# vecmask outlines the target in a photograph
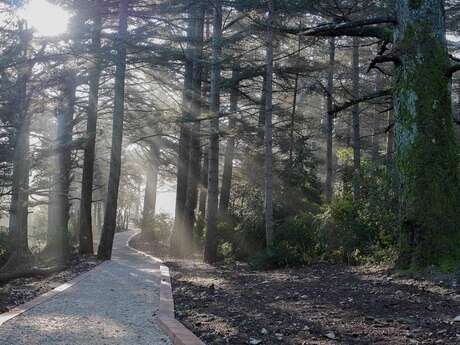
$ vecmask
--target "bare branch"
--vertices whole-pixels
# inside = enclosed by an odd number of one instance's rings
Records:
[[[327,23],[308,29],[285,29],[284,32],[306,36],[347,36],[370,37],[374,37],[386,40],[391,41],[391,29],[383,27],[371,26],[378,24],[396,24],[396,19],[389,17],[375,17],[377,18],[372,18],[347,22],[333,23]]]
[[[336,114],[342,111],[347,109],[353,105],[372,100],[378,98],[386,96],[391,96],[392,94],[392,90],[390,89],[386,89],[388,90],[384,90],[369,94],[357,99],[348,101],[342,104],[343,105],[336,106],[328,113],[332,114]]]

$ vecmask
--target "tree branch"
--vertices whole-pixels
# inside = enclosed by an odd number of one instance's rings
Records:
[[[389,17],[375,17],[377,18],[372,18],[348,22],[332,23],[327,23],[308,29],[285,29],[284,32],[306,36],[347,36],[370,37],[374,37],[390,41],[392,40],[391,35],[391,29],[382,27],[376,27],[370,25],[383,24],[396,24],[396,19]]]
[[[451,66],[448,70],[446,74],[449,78],[450,77],[456,72],[460,71],[460,64],[455,64]]]
[[[369,94],[357,99],[348,101],[342,104],[343,105],[336,106],[328,113],[332,115],[333,115],[345,110],[354,105],[357,104],[368,101],[378,98],[392,95],[392,89],[388,89]]]

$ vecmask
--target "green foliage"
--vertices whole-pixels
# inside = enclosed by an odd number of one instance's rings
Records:
[[[173,224],[173,221],[169,215],[165,213],[159,213],[154,216],[151,222],[147,224],[146,229],[148,229],[148,233],[144,235],[152,236],[153,239],[163,242],[167,241],[169,238]]]
[[[398,224],[397,220],[398,206],[393,167],[375,166],[364,160],[362,168],[362,186],[360,199],[354,201],[348,188],[344,188],[344,192],[336,197],[331,203],[323,206],[322,211],[317,217],[318,241],[319,251],[325,260],[350,264],[358,264],[365,261],[382,262],[394,261],[398,236],[396,231]]]
[[[265,249],[259,252],[253,257],[252,261],[253,267],[267,269],[280,267],[305,265],[310,262],[315,255],[316,236],[313,221],[314,217],[308,213],[296,216],[287,218],[283,223],[276,227],[274,244],[271,248]]]

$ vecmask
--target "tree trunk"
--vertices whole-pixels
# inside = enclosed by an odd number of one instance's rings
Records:
[[[70,206],[69,199],[70,177],[72,161],[72,153],[71,148],[73,125],[73,121],[76,97],[76,77],[74,72],[66,71],[63,80],[62,89],[57,111],[57,145],[58,149],[57,162],[58,173],[55,180],[56,187],[55,198],[56,205],[54,207],[56,219],[55,248],[58,260],[62,263],[67,262],[70,248],[68,227]]]
[[[272,114],[273,110],[272,97],[273,67],[273,31],[272,26],[274,13],[273,4],[273,0],[268,0],[268,7],[267,33],[266,44],[266,58],[265,67],[266,71],[265,120],[264,147],[265,154],[264,157],[264,174],[265,208],[265,223],[266,243],[268,249],[273,246],[274,239],[273,216],[273,199],[272,162],[273,158],[272,153]]]
[[[392,109],[388,111],[388,125],[387,140],[386,153],[386,157],[387,163],[392,163],[394,154],[395,147],[394,143],[395,139],[394,127],[395,123],[394,114],[394,110]]]
[[[210,98],[210,116],[213,118],[210,120],[209,131],[208,196],[207,228],[205,241],[204,258],[205,262],[212,263],[217,260],[217,224],[219,172],[219,126],[220,100],[221,59],[222,31],[222,4],[221,0],[215,0],[213,4],[214,10],[213,26],[211,83]]]
[[[228,121],[228,135],[226,149],[224,157],[224,164],[219,205],[219,214],[222,218],[227,216],[230,198],[233,169],[233,161],[235,145],[235,134],[234,132],[236,124],[236,118],[238,110],[238,96],[239,94],[238,85],[236,85],[231,89],[230,100],[230,112],[231,114]],[[233,71],[233,76],[234,78],[237,72]]]
[[[142,217],[141,229],[143,234],[148,234],[153,231],[152,227],[154,223],[156,203],[157,191],[158,183],[159,153],[159,149],[156,145],[152,145],[150,152],[151,156],[147,167],[146,180],[146,184],[144,198]]]
[[[354,170],[353,183],[353,195],[355,201],[359,199],[361,184],[361,153],[360,130],[360,112],[359,103],[353,104],[352,113],[353,143],[353,166]],[[359,72],[359,38],[353,36],[352,73],[352,95],[354,102],[359,98],[360,92],[359,79],[360,79]]]
[[[333,126],[334,126],[332,110],[333,110],[334,75],[335,55],[335,37],[331,37],[329,40],[329,65],[327,81],[327,95],[326,100],[327,104],[326,127],[326,174],[325,191],[326,201],[329,202],[332,200],[333,194],[333,189],[332,185],[333,179]]]
[[[186,237],[187,243],[191,243],[195,221],[195,213],[198,200],[198,190],[200,174],[200,158],[201,154],[200,131],[200,121],[193,122],[190,143],[190,159],[187,183],[187,193],[184,214],[184,232]],[[203,48],[204,20],[204,7],[202,2],[198,1],[191,9],[192,25],[192,50],[191,57],[193,65],[192,72],[192,84],[191,115],[193,119],[199,118],[201,113],[201,93],[203,65],[201,61]],[[189,255],[192,248],[189,244],[188,246],[184,246],[184,255]]]
[[[96,139],[99,86],[101,71],[100,53],[101,45],[101,36],[102,22],[100,10],[100,0],[94,0],[95,8],[94,24],[92,36],[93,66],[92,64],[89,74],[89,98],[87,112],[87,126],[86,131],[87,139],[87,143],[84,154],[81,191],[79,229],[79,250],[80,254],[93,254],[93,239],[91,210],[94,175],[95,147]]]
[[[446,73],[449,67],[449,59],[446,45],[444,0],[399,0],[397,5],[398,21],[398,29],[396,33],[396,42],[400,55],[400,63],[397,67],[396,76],[395,104],[396,114],[396,159],[401,187],[401,249],[399,264],[404,267],[422,267],[434,264],[446,269],[454,269],[455,262],[460,259],[459,245],[460,237],[458,218],[458,151],[453,130],[452,119],[450,80]]]
[[[12,244],[11,249],[11,254],[7,262],[2,268],[1,272],[11,272],[22,271],[24,267],[29,264],[31,253],[28,244],[28,216],[29,194],[29,180],[30,162],[29,141],[31,116],[29,112],[28,83],[30,76],[32,67],[28,62],[18,67],[18,75],[16,85],[17,90],[15,104],[17,116],[14,125],[14,144],[11,197],[9,215],[9,237]],[[20,45],[24,58],[28,58],[28,51],[31,38],[30,32],[21,27],[20,38]]]
[[[185,229],[185,212],[187,197],[188,176],[190,167],[191,126],[189,121],[192,114],[193,84],[193,58],[192,54],[193,46],[194,28],[193,21],[189,20],[187,32],[187,37],[188,45],[186,53],[184,79],[182,107],[182,121],[180,125],[180,130],[178,148],[177,175],[176,192],[175,215],[173,231],[171,238],[170,249],[172,255],[182,258],[185,254],[185,248],[190,244],[191,238],[187,239]],[[191,19],[193,16],[193,6],[191,6],[189,16]]]
[[[381,125],[381,116],[379,113],[379,108],[377,104],[375,104],[374,107],[372,119],[372,137],[371,154],[371,158],[374,165],[376,165],[378,162],[380,146],[379,139],[379,132]],[[375,78],[375,92],[377,93],[381,91],[381,77],[380,72],[377,72]]]
[[[118,196],[121,168],[121,159],[123,131],[124,104],[125,88],[126,56],[127,25],[129,0],[120,0],[119,9],[119,25],[117,41],[117,52],[116,61],[115,84],[112,142],[110,166],[104,223],[102,228],[101,239],[98,250],[98,258],[108,260],[111,258],[114,234],[115,234],[117,209]]]
[[[200,182],[201,189],[200,187],[199,204],[199,213],[200,217],[205,217],[206,213],[207,196],[208,176],[208,165],[209,167],[208,150],[206,146],[203,150],[203,154],[201,172],[200,176],[201,184]]]

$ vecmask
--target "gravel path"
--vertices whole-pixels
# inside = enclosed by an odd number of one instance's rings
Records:
[[[159,264],[151,259],[136,252],[127,246],[127,240],[134,232],[116,234],[112,261],[106,262],[90,273],[85,279],[46,302],[5,323],[0,328],[0,345],[129,345],[170,345],[171,343],[167,337],[159,328],[156,321],[159,305],[159,289],[160,283]]]

